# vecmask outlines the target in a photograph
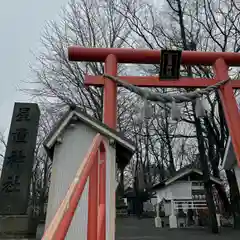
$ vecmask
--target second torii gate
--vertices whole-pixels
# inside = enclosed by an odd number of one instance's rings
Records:
[[[215,74],[215,78],[193,78],[181,77],[177,80],[162,80],[154,76],[118,76],[122,80],[134,85],[142,87],[157,87],[180,88],[204,88],[229,78],[228,69],[231,66],[240,66],[240,53],[222,52],[204,52],[182,51],[181,64],[188,65],[198,65],[213,66]],[[117,67],[118,63],[152,64],[159,64],[160,62],[161,50],[132,49],[124,48],[83,48],[78,46],[74,46],[68,48],[69,61],[76,61],[99,62],[105,62],[105,73],[113,76],[117,76]],[[239,167],[240,167],[240,120],[237,103],[234,94],[233,89],[240,88],[240,80],[236,80],[232,81],[229,81],[219,88],[219,92],[225,116],[229,130]],[[101,76],[97,76],[85,75],[85,85],[104,86],[104,105],[103,120],[105,124],[114,129],[116,128],[117,110],[117,84],[114,82]]]

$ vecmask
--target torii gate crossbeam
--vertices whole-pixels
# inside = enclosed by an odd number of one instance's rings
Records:
[[[215,74],[215,78],[190,78],[182,77],[177,80],[161,80],[155,76],[118,76],[123,80],[134,85],[144,87],[163,87],[186,88],[203,88],[215,84],[220,81],[228,79],[228,70],[229,66],[240,66],[240,53],[224,52],[208,52],[182,51],[181,64],[188,65],[196,65],[213,66]],[[73,46],[68,48],[68,56],[70,61],[103,62],[105,62],[105,73],[110,75],[117,76],[117,63],[123,63],[148,64],[159,64],[161,51],[159,50],[136,49],[120,48],[85,48],[77,46]],[[230,81],[220,87],[219,92],[224,111],[225,116],[231,137],[239,167],[240,165],[240,120],[237,103],[234,94],[233,89],[240,88],[240,80],[233,80],[235,81]],[[86,75],[85,80],[85,85],[104,86],[104,107],[103,120],[105,124],[112,128],[116,129],[117,95],[117,84],[100,76],[92,76]]]

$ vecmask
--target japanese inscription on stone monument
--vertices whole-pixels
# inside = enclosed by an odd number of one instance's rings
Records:
[[[27,103],[15,103],[8,139],[0,183],[0,214],[18,215],[22,214],[26,214],[28,204],[30,184],[31,180],[33,163],[34,161],[34,154],[36,142],[38,127],[40,112],[37,104]]]

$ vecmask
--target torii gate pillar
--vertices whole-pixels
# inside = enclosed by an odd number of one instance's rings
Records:
[[[106,80],[105,78],[104,86],[103,105],[103,122],[111,128],[116,129],[117,121],[117,85],[115,82]],[[115,55],[109,54],[106,58],[105,62],[104,71],[105,73],[114,76],[118,75],[117,74],[117,60]]]

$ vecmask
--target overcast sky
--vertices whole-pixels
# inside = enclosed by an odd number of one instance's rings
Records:
[[[16,1],[4,0],[1,2],[0,15],[0,71],[1,75],[0,84],[0,108],[1,114],[0,131],[8,134],[14,102],[19,101],[29,101],[29,96],[28,96],[17,89],[26,87],[26,84],[21,81],[29,79],[30,73],[29,64],[34,64],[35,60],[31,52],[32,51],[36,51],[40,43],[39,42],[40,37],[45,25],[46,21],[57,19],[60,12],[61,7],[67,4],[68,0],[43,0],[39,1],[33,0],[26,0]]]

